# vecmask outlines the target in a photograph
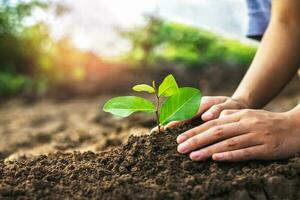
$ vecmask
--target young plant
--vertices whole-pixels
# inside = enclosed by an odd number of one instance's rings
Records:
[[[197,112],[199,108],[201,97],[201,93],[198,89],[189,87],[185,87],[179,88],[176,81],[174,77],[170,73],[157,88],[155,81],[152,82],[152,86],[145,84],[140,84],[133,87],[132,89],[137,92],[146,92],[155,95],[156,103],[154,104],[150,101],[146,99],[140,97],[134,96],[129,96],[117,97],[113,98],[106,102],[103,108],[103,111],[108,112],[114,115],[121,117],[126,117],[130,115],[135,112],[155,113],[157,121],[158,129],[160,133],[160,126],[168,123],[172,121],[179,121],[187,119],[193,117]]]

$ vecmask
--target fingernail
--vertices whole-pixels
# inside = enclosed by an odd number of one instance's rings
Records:
[[[185,135],[179,135],[177,138],[177,143],[181,143],[187,140],[189,138]]]
[[[218,154],[213,154],[213,159],[216,160],[223,160],[224,158],[224,154],[220,153]]]
[[[179,145],[177,149],[179,153],[187,153],[188,151],[189,145],[187,143],[183,143]]]
[[[190,158],[193,160],[199,160],[203,159],[204,155],[204,153],[200,151],[196,152],[192,152],[190,155]]]

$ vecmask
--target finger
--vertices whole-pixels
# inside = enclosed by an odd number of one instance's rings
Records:
[[[260,160],[264,159],[264,152],[263,154],[264,150],[265,152],[264,145],[257,145],[259,146],[254,146],[242,149],[235,150],[221,153],[216,153],[212,155],[213,160],[218,161],[225,161],[234,162],[238,161],[255,160]]]
[[[233,114],[225,118],[220,119],[216,119],[205,123],[201,125],[191,129],[181,134],[177,137],[177,143],[182,143],[190,138],[207,130],[213,127],[224,124],[233,123],[239,121],[239,115],[235,114]]]
[[[158,127],[157,126],[153,128],[150,130],[150,133],[158,132]]]
[[[193,117],[189,119],[182,121],[173,121],[169,123],[165,126],[164,127],[165,129],[170,128],[172,128],[183,124],[188,123],[196,119],[198,119],[200,114],[211,107],[212,105],[226,101],[227,97],[213,97],[205,96],[207,97],[202,97],[201,102],[200,108],[196,116]]]
[[[155,127],[150,130],[150,133],[158,132],[158,126]],[[160,131],[164,132],[163,131],[165,130],[164,126],[160,126]]]
[[[227,97],[220,96],[214,97],[208,96],[204,96],[206,97],[202,97],[199,111],[198,112],[199,116],[200,115],[214,105],[222,103],[226,101]]]
[[[192,151],[196,149],[202,148],[213,143],[232,137],[245,133],[245,130],[242,129],[244,128],[240,126],[239,123],[230,123],[232,124],[227,124],[214,127],[200,134],[194,136],[188,139],[184,142],[178,145],[178,149],[177,147],[179,153],[187,153]]]
[[[210,108],[204,113],[203,113],[201,117],[203,121],[207,121],[212,120],[218,118],[220,114],[224,109],[228,108],[228,104],[226,103],[222,103],[220,104],[214,105]]]
[[[218,153],[231,151],[241,149],[247,148],[253,146],[261,145],[262,143],[258,141],[253,133],[248,133],[250,134],[244,134],[229,138],[220,142],[204,148],[190,153],[190,158],[193,160],[204,160],[210,158],[213,154]]]
[[[171,121],[173,122],[169,122],[165,127],[164,125],[164,129],[172,128],[183,124],[186,122],[182,121]]]
[[[240,111],[241,110],[233,109],[228,109],[230,110],[225,110],[221,111],[219,118],[219,119],[222,118],[223,118],[231,114],[233,114]]]
[[[199,119],[201,114],[212,106],[216,104],[222,103],[226,101],[227,97],[218,96],[216,97],[204,96],[206,97],[202,97],[199,112],[198,110],[197,115],[189,119],[182,121],[171,122],[168,124],[167,124],[165,128],[170,128],[184,124],[188,123],[192,123],[194,121]]]

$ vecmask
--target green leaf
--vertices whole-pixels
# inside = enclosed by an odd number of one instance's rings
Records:
[[[155,93],[155,89],[152,87],[146,84],[138,84],[140,85],[135,85],[132,89],[137,92],[142,92]]]
[[[163,104],[160,111],[160,122],[163,126],[164,125],[172,121],[179,121],[187,119],[192,117],[195,116],[199,108],[200,104],[201,97],[201,93],[198,89],[187,87],[184,88],[180,88],[178,93],[168,98]]]
[[[143,98],[134,96],[126,96],[122,97],[116,97],[111,99],[107,102],[105,104],[103,108],[103,111],[108,112],[114,115],[121,117],[126,117],[130,115],[135,112],[143,112],[150,113],[155,112],[155,107],[153,103]]]
[[[159,87],[158,94],[159,96],[163,96],[167,97],[171,96],[179,92],[178,86],[174,77],[171,74],[167,76],[163,81]]]

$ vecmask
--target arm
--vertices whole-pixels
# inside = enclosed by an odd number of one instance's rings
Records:
[[[220,114],[223,110],[230,109],[261,108],[276,96],[291,79],[295,75],[300,64],[300,11],[300,1],[296,0],[273,0],[272,13],[271,21],[256,55],[248,71],[232,97],[203,97],[201,103],[197,118],[201,117],[204,122],[218,118]],[[166,126],[168,127],[172,127],[185,122],[172,122]]]
[[[300,1],[294,0],[273,0],[272,13],[271,21],[256,55],[248,71],[232,97],[204,97],[202,101],[199,113],[204,121],[207,121],[218,118],[222,110],[231,109],[256,108],[262,108],[277,95],[296,73],[300,63],[300,12],[298,12],[300,8]]]
[[[245,103],[250,108],[261,108],[276,96],[291,79],[295,75],[300,64],[300,11],[299,13],[300,6],[300,2],[296,0],[273,0],[272,13],[271,21],[256,55],[250,68],[233,96],[234,99],[238,99]]]
[[[275,97],[296,72],[300,62],[298,55],[300,55],[300,15],[296,13],[300,8],[300,2],[297,0],[274,0],[272,21],[265,36],[253,63],[242,82],[233,96],[222,103],[213,104],[211,99],[212,106],[205,112],[208,113],[214,109],[219,108],[217,117],[210,121],[187,131],[178,136],[177,141],[179,143],[178,150],[181,153],[189,153],[191,160],[203,160],[211,157],[215,160],[220,161],[235,161],[259,159],[260,160],[268,160],[285,158],[290,157],[300,152],[300,104],[290,111],[282,113],[278,113],[261,110],[252,110],[248,109],[238,110],[227,110],[233,107],[233,103],[227,101],[232,100],[244,103],[248,107],[256,108],[264,106],[268,101]]]

